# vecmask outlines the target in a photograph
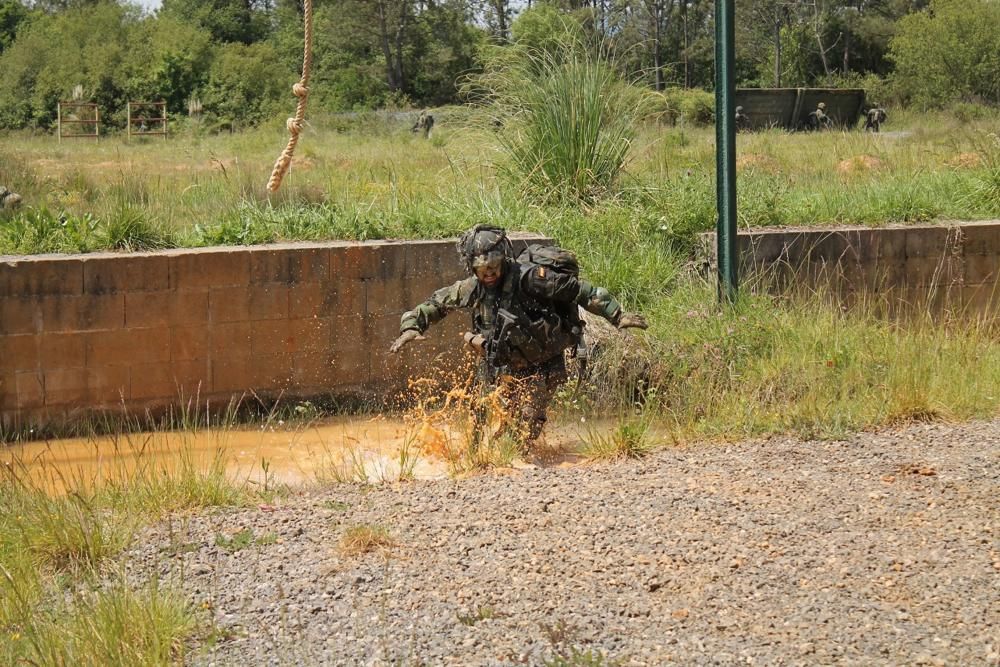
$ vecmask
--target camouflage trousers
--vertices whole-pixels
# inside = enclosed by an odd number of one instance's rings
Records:
[[[526,447],[530,446],[540,435],[547,421],[547,409],[559,388],[568,378],[564,354],[560,354],[545,362],[522,369],[512,369],[505,373],[501,385],[504,407],[509,423],[501,430],[514,436]],[[485,424],[485,414],[476,414],[476,421],[480,424]]]

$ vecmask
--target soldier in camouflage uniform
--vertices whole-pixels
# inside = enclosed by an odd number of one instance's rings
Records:
[[[866,112],[865,117],[864,131],[871,131],[877,134],[880,130],[880,125],[887,120],[887,113],[880,107],[876,106],[871,108]]]
[[[412,132],[422,132],[425,139],[429,138],[432,129],[435,121],[433,115],[427,113],[425,109],[421,111],[415,123],[411,129]]]
[[[16,209],[22,203],[22,197],[18,194],[11,191],[3,185],[0,185],[0,210]]]
[[[539,436],[545,424],[547,407],[558,388],[568,377],[563,352],[580,342],[583,326],[578,307],[603,317],[620,329],[648,327],[642,314],[623,312],[618,301],[604,288],[595,286],[572,275],[534,264],[520,264],[514,258],[511,244],[502,228],[479,225],[464,234],[458,242],[458,251],[471,276],[436,291],[430,298],[402,316],[399,335],[389,350],[394,353],[413,340],[421,340],[427,328],[458,308],[472,310],[472,332],[466,335],[466,341],[483,353],[482,379],[491,383],[501,371],[514,379],[517,386],[516,409],[526,426],[524,444],[529,445]]]
[[[735,110],[735,129],[739,132],[744,132],[750,130],[750,118],[744,112],[744,108],[741,106],[737,106]]]
[[[810,130],[818,130],[831,128],[833,122],[830,116],[825,113],[826,105],[824,102],[819,102],[816,109],[810,113],[807,119],[807,125]]]

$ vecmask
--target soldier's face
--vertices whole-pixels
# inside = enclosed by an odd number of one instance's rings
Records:
[[[495,287],[498,283],[502,276],[503,268],[503,254],[498,252],[492,252],[475,257],[472,264],[476,276],[480,283],[489,288]]]

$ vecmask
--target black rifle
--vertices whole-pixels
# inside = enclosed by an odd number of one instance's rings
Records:
[[[500,308],[496,312],[496,318],[490,337],[486,340],[485,353],[485,378],[488,384],[494,384],[501,369],[509,363],[511,352],[511,337],[517,326],[518,317],[506,309]]]

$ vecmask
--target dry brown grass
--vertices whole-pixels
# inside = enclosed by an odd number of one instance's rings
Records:
[[[353,556],[376,551],[386,552],[397,544],[385,527],[374,525],[362,524],[346,529],[339,542],[339,547],[342,554],[349,556]]]

